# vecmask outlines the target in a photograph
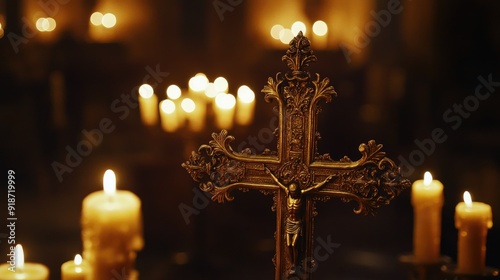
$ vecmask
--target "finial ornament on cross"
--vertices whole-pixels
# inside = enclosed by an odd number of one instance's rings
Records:
[[[318,60],[310,48],[310,41],[300,32],[291,42],[288,50],[282,58],[290,70],[284,76],[278,73],[275,79],[269,78],[262,91],[267,102],[276,101],[279,114],[279,124],[277,132],[277,151],[266,150],[261,154],[255,154],[249,149],[234,151],[230,145],[234,138],[225,130],[212,134],[212,139],[209,144],[200,146],[182,165],[199,185],[200,189],[213,195],[212,200],[222,202],[234,200],[231,190],[238,189],[245,191],[251,189],[258,190],[265,194],[273,194],[274,205],[271,210],[276,211],[276,254],[274,258],[276,280],[289,279],[310,279],[315,263],[313,256],[314,235],[314,218],[317,214],[315,206],[316,201],[325,201],[335,196],[345,202],[355,201],[358,206],[353,210],[357,214],[374,214],[377,207],[388,204],[404,189],[410,186],[410,181],[402,177],[399,167],[390,159],[386,157],[381,145],[372,140],[359,146],[361,158],[354,161],[345,156],[339,160],[333,160],[329,154],[317,154],[317,143],[319,136],[317,129],[317,117],[320,111],[320,101],[329,102],[336,93],[326,77],[321,80],[318,73],[314,77],[306,70],[310,63]]]

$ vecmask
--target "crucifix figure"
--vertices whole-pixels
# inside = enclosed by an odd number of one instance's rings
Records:
[[[295,182],[290,183],[288,187],[282,184],[276,176],[265,166],[266,173],[270,175],[277,185],[285,191],[287,212],[288,216],[286,220],[285,229],[286,245],[288,248],[288,256],[292,265],[290,272],[291,275],[295,274],[295,270],[298,265],[298,254],[297,241],[302,232],[302,195],[307,193],[312,190],[320,188],[333,177],[332,175],[328,176],[325,180],[305,189],[300,188],[298,184]]]
[[[316,262],[313,257],[314,239],[314,218],[317,214],[315,206],[316,201],[326,201],[335,196],[345,202],[355,202],[358,206],[353,210],[357,214],[374,214],[377,207],[388,204],[404,189],[410,186],[410,181],[401,176],[399,167],[390,159],[386,157],[381,145],[372,140],[358,146],[362,157],[354,161],[345,156],[338,160],[332,159],[329,154],[318,154],[317,143],[320,137],[317,127],[317,116],[321,110],[320,102],[329,102],[336,93],[326,77],[320,80],[318,73],[313,76],[305,69],[317,59],[311,50],[309,40],[300,32],[291,42],[288,50],[282,58],[290,70],[284,76],[278,73],[275,79],[269,78],[267,84],[262,91],[267,102],[276,101],[279,115],[279,124],[276,132],[277,140],[277,150],[266,149],[262,154],[255,154],[249,149],[234,151],[230,144],[235,139],[225,130],[212,134],[212,139],[209,144],[200,146],[182,165],[199,185],[200,189],[213,195],[212,200],[222,202],[234,200],[231,190],[238,189],[244,191],[251,189],[273,195],[274,203],[271,210],[276,211],[276,253],[274,259],[276,280],[291,279],[311,279]]]

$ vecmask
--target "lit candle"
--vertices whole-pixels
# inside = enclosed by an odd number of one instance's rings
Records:
[[[89,275],[90,269],[87,263],[83,261],[81,255],[77,254],[73,260],[65,262],[61,267],[61,280],[90,280]]]
[[[142,84],[139,89],[139,97],[138,99],[141,119],[143,123],[148,126],[155,126],[158,122],[158,99],[153,90],[151,86],[147,84]]]
[[[234,112],[234,108],[236,103],[236,99],[233,95],[224,93],[219,93],[215,99],[215,110],[216,124],[219,129],[231,129],[233,124]]]
[[[178,127],[178,120],[176,108],[175,103],[171,100],[167,99],[160,102],[160,109],[161,125],[164,131],[167,132],[174,132]]]
[[[492,217],[492,213],[490,205],[479,202],[472,202],[470,193],[466,191],[463,196],[464,202],[457,203],[455,214],[455,225],[458,230],[458,260],[457,269],[459,273],[466,274],[481,274],[485,267],[486,243],[487,230],[493,226]]]
[[[141,202],[138,197],[131,192],[122,190],[116,190],[116,178],[113,170],[107,170],[104,175],[104,191],[97,191],[90,194],[83,200],[81,224],[82,222],[83,256],[91,268],[91,279],[112,279],[116,274],[121,275],[125,274],[129,275],[133,274],[133,269],[136,256],[136,252],[143,248]]]
[[[204,127],[205,119],[206,108],[204,103],[200,102],[196,103],[193,99],[189,98],[184,98],[181,103],[181,107],[184,112],[184,116],[188,121],[189,126],[192,131],[197,132],[201,131]],[[194,99],[198,101],[200,99]]]
[[[252,122],[254,113],[255,103],[255,95],[253,91],[247,86],[243,85],[238,89],[237,98],[236,118],[236,122],[241,125],[248,125]]]
[[[12,245],[10,249],[11,250],[10,254],[12,254],[13,258],[11,257],[9,261],[5,264],[0,265],[0,280],[49,280],[49,271],[47,267],[41,264],[35,263],[24,263],[24,254],[22,246],[19,244],[14,247]]]
[[[441,215],[443,203],[443,184],[437,180],[433,180],[430,172],[424,173],[424,180],[418,180],[413,183],[412,188],[412,195],[411,199],[414,211],[414,227],[413,246],[415,261],[421,263],[438,263],[440,256],[441,222]]]
[[[318,20],[313,25],[313,35],[312,42],[314,45],[316,49],[326,49],[328,44],[328,27],[326,23],[324,21]]]

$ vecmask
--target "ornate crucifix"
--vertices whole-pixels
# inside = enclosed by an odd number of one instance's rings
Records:
[[[279,114],[279,125],[276,132],[277,140],[277,151],[266,150],[261,154],[253,154],[249,148],[239,152],[233,150],[230,143],[235,139],[224,130],[219,133],[213,133],[209,144],[200,146],[198,151],[193,151],[188,161],[182,164],[203,191],[211,193],[214,201],[222,202],[234,200],[230,192],[235,189],[245,190],[254,189],[273,196],[274,204],[272,208],[276,213],[277,217],[275,238],[276,242],[276,254],[274,258],[276,280],[289,279],[310,279],[315,263],[313,256],[313,232],[316,200],[325,201],[333,197],[339,198],[345,202],[353,201],[357,203],[354,213],[374,214],[377,207],[388,204],[405,188],[410,186],[410,182],[401,176],[399,167],[381,151],[382,145],[372,140],[359,146],[361,158],[354,161],[345,156],[338,161],[334,160],[327,154],[317,154],[317,141],[319,137],[317,130],[317,116],[320,111],[320,101],[329,102],[336,93],[326,77],[321,80],[317,73],[313,78],[306,69],[310,63],[317,60],[310,47],[310,41],[300,32],[290,43],[290,47],[282,58],[290,69],[283,77],[279,72],[275,79],[269,78],[267,84],[262,91],[267,102],[276,101]]]

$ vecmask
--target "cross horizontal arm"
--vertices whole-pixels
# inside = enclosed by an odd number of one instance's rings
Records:
[[[356,213],[371,214],[375,214],[375,209],[382,205],[387,205],[393,199],[400,194],[401,191],[410,186],[410,181],[402,177],[400,170],[393,161],[385,156],[385,152],[381,151],[382,145],[377,144],[372,140],[365,144],[360,144],[360,150],[363,156],[360,160],[353,162],[346,157],[340,162],[335,162],[324,158],[320,161],[312,163],[310,167],[315,176],[319,178],[325,177],[333,173],[332,177],[325,185],[314,192],[314,197],[319,200],[324,200],[330,197],[340,197],[344,202],[354,201],[358,203],[358,207],[353,211]]]
[[[275,153],[266,152],[261,155],[254,155],[247,151],[239,153],[233,151],[229,143],[235,139],[231,136],[228,136],[227,131],[223,130],[220,134],[212,133],[213,138],[208,145],[202,145],[197,151],[192,153],[188,161],[184,162],[182,165],[190,174],[194,180],[200,183],[200,189],[213,195],[212,200],[220,202],[229,201],[235,199],[231,195],[231,191],[235,189],[247,190],[252,189],[258,190],[265,193],[277,191],[279,187],[273,180],[266,171],[266,166],[276,166],[278,162],[278,158]]]

